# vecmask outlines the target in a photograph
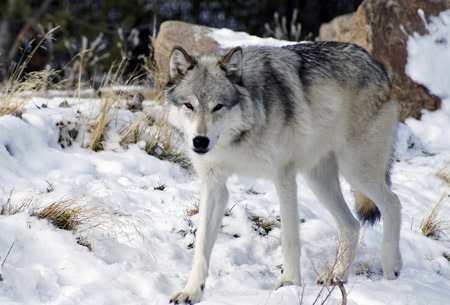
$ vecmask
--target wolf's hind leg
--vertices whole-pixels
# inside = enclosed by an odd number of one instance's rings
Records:
[[[287,167],[278,173],[277,179],[275,180],[275,184],[280,203],[281,224],[282,234],[282,247],[284,255],[283,274],[277,286],[277,288],[290,285],[301,285],[300,259],[299,221],[297,195],[296,175],[295,168]]]
[[[381,255],[381,259],[384,277],[391,280],[397,278],[400,273],[402,265],[402,260],[399,247],[400,231],[401,220],[400,215],[401,204],[397,196],[392,192],[387,184],[380,178],[378,185],[375,183],[369,183],[359,186],[359,190],[362,192],[374,202],[380,211],[383,222],[383,233]]]
[[[327,272],[319,277],[317,281],[319,283],[331,284],[335,280],[346,282],[348,278],[348,270],[354,258],[359,236],[359,230],[360,226],[358,221],[354,218],[343,197],[340,186],[338,174],[338,168],[334,153],[320,160],[318,165],[305,175],[309,186],[318,199],[328,210],[331,214],[337,227],[339,235],[339,247],[337,257],[336,265],[332,267],[331,272]]]
[[[387,152],[385,157],[380,153],[374,156],[359,153],[355,149],[352,155],[347,156],[346,163],[343,163],[343,174],[352,187],[368,197],[377,207],[380,212],[383,223],[383,233],[381,254],[381,258],[384,277],[391,280],[397,278],[400,272],[402,265],[402,261],[399,246],[401,221],[400,216],[401,205],[399,199],[391,190],[389,184],[389,156]],[[383,170],[383,163],[385,166]]]

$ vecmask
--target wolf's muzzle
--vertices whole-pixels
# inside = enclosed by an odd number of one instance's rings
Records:
[[[201,154],[207,153],[209,151],[208,146],[210,142],[210,141],[207,137],[201,136],[196,136],[193,140],[194,152]]]

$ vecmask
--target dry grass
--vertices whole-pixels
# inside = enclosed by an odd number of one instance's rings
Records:
[[[122,131],[123,135],[120,143],[124,146],[144,141],[144,149],[147,153],[160,159],[179,164],[182,168],[189,169],[191,165],[190,161],[185,152],[180,149],[179,144],[181,139],[166,123],[160,110],[155,107],[145,109],[134,123],[128,128]],[[152,42],[150,56],[143,58],[145,64],[143,66],[147,73],[153,86],[152,98],[160,107],[163,103],[163,91],[167,78],[162,72],[158,62],[154,57],[154,46],[156,38],[156,20],[154,20],[154,26],[153,35],[151,38]]]
[[[439,213],[447,197],[447,193],[444,193],[439,200],[433,207],[431,211],[427,217],[423,220],[420,227],[422,232],[424,236],[429,237],[436,239],[439,239],[440,234],[444,231],[449,228],[449,219],[439,217]]]
[[[58,73],[55,71],[42,71],[27,73],[26,75],[25,71],[30,61],[36,52],[46,40],[51,39],[51,37],[58,27],[55,27],[43,35],[41,39],[27,56],[23,56],[13,68],[8,80],[1,86],[0,93],[0,116],[9,115],[21,116],[24,106],[35,96],[40,92],[47,89],[51,86],[53,86],[53,80]],[[31,46],[34,41],[30,41],[27,47]]]
[[[444,166],[444,167],[437,172],[437,176],[443,180],[449,187],[450,185],[450,161],[448,161]]]
[[[94,98],[99,99],[99,109],[95,117],[88,116],[86,126],[89,136],[88,144],[84,144],[84,138],[83,136],[82,146],[94,151],[104,150],[106,147],[107,131],[112,121],[117,118],[118,111],[119,96],[117,96],[113,90],[108,90],[107,85],[109,80],[113,74],[114,67],[111,67],[106,76],[102,80],[102,84],[100,87],[104,89],[96,91]],[[111,84],[116,84],[121,74],[121,66],[123,72],[123,66],[119,64],[118,73],[113,76]],[[81,89],[81,82],[78,87],[79,93]]]
[[[58,71],[45,71],[35,72],[24,75],[24,71],[36,51],[44,41],[48,40],[56,29],[56,27],[45,34],[34,50],[14,69],[8,81],[0,90],[0,116],[7,115],[15,115],[21,117],[24,105],[28,103],[31,99],[51,87],[56,89],[63,86],[63,83],[73,83],[76,78],[78,83],[73,95],[80,98],[83,85],[82,81],[87,65],[98,60],[94,52],[101,42],[97,38],[90,46],[84,38],[82,50],[63,70],[70,69],[72,81],[63,80],[59,86],[53,84],[54,80],[59,73]],[[130,94],[122,90],[117,90],[117,86],[126,86],[134,83],[144,75],[132,75],[124,80],[124,75],[128,61],[125,57],[118,65],[112,66],[101,82],[99,90],[93,91],[90,97],[96,100],[97,109],[91,109],[89,114],[79,113],[80,124],[85,126],[81,142],[82,147],[95,151],[105,150],[108,139],[108,131],[114,121],[118,119],[118,112],[122,100],[130,100]],[[143,149],[149,154],[161,159],[176,163],[187,169],[192,166],[187,156],[179,147],[179,138],[165,122],[159,114],[151,115],[143,111],[137,121],[126,127],[120,144],[124,145],[144,141]],[[144,58],[145,65],[143,66],[155,88],[142,90],[141,98],[138,107],[142,104],[142,100],[150,95],[157,103],[162,104],[162,94],[166,79],[155,59]],[[60,142],[63,147],[72,145],[71,135],[67,135],[69,126],[64,123],[59,125],[61,132]],[[156,40],[156,30],[154,30],[152,40]],[[130,110],[139,110],[132,104]],[[69,131],[78,133],[78,128]],[[72,76],[76,70],[79,76]],[[154,57],[153,48],[150,56]]]
[[[155,123],[153,127],[150,131],[145,141],[145,151],[149,154],[158,158],[158,159],[165,160],[178,164],[185,169],[189,169],[191,165],[190,161],[186,153],[182,151],[179,147],[179,143],[180,139],[176,136],[174,132],[165,122],[161,117],[160,117],[155,120]]]
[[[23,199],[16,201],[12,199],[14,190],[9,193],[8,198],[3,200],[0,209],[0,215],[13,215],[18,213],[25,212],[34,217],[41,219],[46,219],[56,227],[62,229],[72,231],[86,231],[93,227],[97,227],[110,221],[109,213],[105,209],[91,207],[89,200],[86,196],[78,198],[70,196],[65,196],[57,200],[44,204],[31,196],[28,196]]]
[[[128,60],[124,59],[116,66],[112,66],[105,77],[103,77],[100,87],[100,89],[93,93],[92,98],[98,100],[99,108],[94,116],[90,115],[86,118],[86,131],[83,137],[82,146],[91,150],[96,151],[105,150],[108,137],[107,132],[112,122],[118,119],[118,111],[121,105],[121,101],[131,99],[130,94],[122,90],[117,90],[117,86],[125,86],[130,85],[141,77],[138,75],[131,75],[125,80],[123,80],[124,73]],[[84,143],[84,136],[89,133],[89,139],[87,144]],[[82,89],[79,87],[78,92]]]
[[[101,210],[90,208],[88,207],[88,203],[83,203],[83,198],[81,199],[66,197],[53,202],[40,208],[38,208],[30,213],[31,216],[34,216],[40,219],[46,219],[56,227],[63,230],[74,231],[80,228],[81,225],[86,226],[91,226],[95,218],[104,216],[105,212]]]
[[[23,112],[23,107],[32,99],[44,91],[45,91],[52,87],[57,87],[57,85],[53,84],[53,80],[58,73],[59,72],[53,71],[41,71],[31,72],[27,74],[22,78],[18,75],[11,77],[2,88],[0,92],[1,97],[0,106],[0,116],[11,115],[20,116],[19,114]]]
[[[155,124],[154,114],[152,114],[150,108],[147,108],[142,111],[137,120],[126,129],[121,130],[122,136],[120,143],[122,146],[126,146],[129,144],[135,144],[144,139],[148,131],[148,127]]]
[[[186,216],[191,217],[199,213],[199,200],[193,199],[195,200],[191,207],[187,208],[185,211]]]
[[[249,218],[253,224],[253,226],[254,230],[258,232],[260,236],[265,236],[272,230],[277,227],[280,227],[280,219],[278,218],[274,219],[270,219],[270,217],[266,218],[256,215],[250,215]]]
[[[159,103],[161,106],[163,103],[163,90],[165,85],[167,81],[167,76],[162,71],[158,61],[155,57],[155,51],[154,47],[156,40],[157,33],[156,26],[156,17],[154,17],[153,32],[151,39],[151,45],[149,46],[150,50],[150,57],[143,57],[144,63],[143,68],[145,69],[149,76],[154,89],[152,99]]]
[[[132,238],[128,236],[129,228],[133,228],[139,233],[134,223],[141,220],[136,216],[126,215],[104,203],[100,205],[97,198],[94,203],[89,195],[67,195],[55,200],[43,203],[43,202],[30,195],[23,200],[12,199],[14,192],[10,192],[9,196],[1,204],[1,210],[4,215],[11,215],[22,212],[39,219],[46,220],[55,227],[63,230],[72,231],[77,238],[77,243],[88,248],[90,251],[94,251],[93,237],[97,233],[101,233],[102,238],[108,237],[117,240],[122,239],[131,242]]]
[[[184,169],[188,169],[192,166],[187,155],[180,147],[181,138],[174,132],[172,128],[168,126],[163,117],[157,110],[152,114],[150,109],[144,109],[137,120],[124,132],[120,143],[124,146],[144,141],[144,149],[148,154],[156,157],[161,160],[166,160],[178,164]]]
[[[0,215],[13,215],[24,211],[30,209],[30,208],[34,202],[33,198],[31,197],[27,197],[16,203],[14,202],[13,201],[12,197],[14,192],[13,188],[6,199],[3,198],[0,209]]]
[[[145,141],[144,149],[149,154],[165,160],[180,164],[184,168],[190,168],[190,163],[186,155],[178,149],[178,140],[174,134],[173,130],[167,126],[159,114],[153,115],[144,110],[135,122],[128,127],[120,131],[123,135],[120,143],[123,146],[141,141]],[[105,145],[107,138],[107,131],[111,122],[117,118],[117,114],[118,104],[120,100],[129,98],[125,93],[113,89],[114,86],[131,84],[143,76],[141,75],[133,75],[125,81],[121,81],[126,65],[126,61],[124,58],[117,68],[111,68],[107,76],[100,87],[102,88],[101,94],[96,97],[100,99],[100,111],[96,117],[88,120],[88,129],[90,136],[88,145],[81,144],[82,146],[96,151],[105,149]],[[142,99],[150,98],[154,100],[159,104],[162,104],[162,93],[166,80],[162,73],[157,61],[151,59],[154,55],[154,50],[152,45],[151,48],[150,60],[148,57],[142,57],[144,63],[143,67],[153,86],[152,90],[146,89],[142,91]],[[155,21],[153,35],[151,38],[154,43],[156,38],[156,19]]]
[[[89,133],[89,139],[88,144],[84,144],[84,137],[83,140],[82,147],[85,147],[91,150],[96,151],[104,150],[106,147],[106,142],[108,138],[107,133],[109,127],[112,121],[114,121],[117,117],[118,103],[119,99],[115,96],[111,94],[108,94],[100,99],[100,106],[99,113],[92,119],[88,117],[87,126],[87,130]]]

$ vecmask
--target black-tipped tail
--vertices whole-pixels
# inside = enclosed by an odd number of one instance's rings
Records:
[[[355,190],[355,199],[357,215],[361,223],[363,224],[367,222],[371,225],[373,225],[380,220],[381,214],[379,210],[373,201],[362,193]]]

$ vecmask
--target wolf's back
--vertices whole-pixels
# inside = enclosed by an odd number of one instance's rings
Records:
[[[281,47],[294,52],[300,56],[300,70],[302,78],[314,78],[317,82],[317,79],[331,77],[346,82],[355,86],[362,86],[369,82],[373,82],[386,84],[391,88],[391,81],[387,72],[383,64],[374,58],[364,49],[354,44],[328,41],[321,41],[310,43],[303,43]]]

